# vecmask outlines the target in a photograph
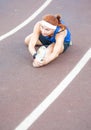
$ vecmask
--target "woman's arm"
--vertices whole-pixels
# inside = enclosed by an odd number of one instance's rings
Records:
[[[35,46],[38,40],[40,32],[40,22],[37,22],[34,27],[33,31],[30,42],[29,43],[29,47],[28,48],[30,53],[33,55],[36,53]]]
[[[47,56],[45,60],[47,65],[49,63],[58,57],[60,53],[61,54],[62,53],[64,49],[64,45],[62,44],[64,44],[64,40],[66,33],[66,31],[65,31],[58,33],[56,37],[56,43],[54,44],[53,51],[48,55]]]
[[[47,64],[51,62],[59,56],[59,54],[61,54],[62,53],[64,49],[64,44],[63,46],[65,35],[66,35],[66,31],[64,31],[62,32],[58,34],[57,33],[56,39],[56,43],[49,45],[48,49],[47,47],[47,52],[45,57],[43,61],[39,62],[35,59],[33,63],[34,68],[35,67],[39,67]]]

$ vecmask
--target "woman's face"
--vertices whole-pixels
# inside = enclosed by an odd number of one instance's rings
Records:
[[[54,32],[54,30],[42,25],[40,25],[40,29],[43,36],[49,36],[50,35],[51,36]]]

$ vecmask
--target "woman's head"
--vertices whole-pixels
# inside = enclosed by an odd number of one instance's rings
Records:
[[[41,23],[41,28],[42,26],[41,31],[43,31],[44,35],[51,35],[48,33],[53,33],[57,26],[60,26],[62,30],[63,28],[64,30],[64,27],[61,23],[61,16],[59,15],[55,16],[50,14],[43,16]]]
[[[53,15],[49,14],[44,16],[43,17],[42,19],[47,22],[55,26],[58,26],[59,21],[58,21],[57,17],[56,17]]]

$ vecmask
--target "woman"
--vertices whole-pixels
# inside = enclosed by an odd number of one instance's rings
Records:
[[[29,52],[32,54],[34,60],[33,61],[33,66],[36,67],[40,67],[46,65],[55,59],[69,47],[71,40],[71,35],[67,27],[63,24],[62,23],[60,15],[55,16],[50,14],[43,16],[42,20],[36,23],[33,30],[33,33],[26,37],[25,40],[26,45],[28,45]],[[46,53],[46,54],[43,60],[42,61],[38,61],[36,57],[37,55],[37,53],[35,47],[37,45],[42,45],[47,46]]]

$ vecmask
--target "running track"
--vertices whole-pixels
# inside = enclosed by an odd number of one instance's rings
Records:
[[[60,1],[53,0],[49,5],[45,4],[47,7],[44,9],[45,0],[39,1],[35,0],[31,2],[30,0],[26,0],[26,2],[20,0],[16,1],[12,1],[10,0],[6,1],[0,0],[0,16],[1,18],[0,23],[1,27],[0,32],[0,90],[0,130],[26,130],[24,129],[33,130],[82,130],[91,130],[91,68],[91,42],[90,44],[91,38],[90,34],[91,22],[91,4],[90,0],[81,0],[77,1],[73,0],[65,1],[60,0]],[[43,15],[48,13],[55,13],[53,14],[61,13],[65,21],[66,21],[72,32],[73,44],[67,51],[56,60],[47,66],[37,69],[32,67],[32,58],[29,54],[25,45],[24,44],[24,39],[28,34],[32,32],[33,26],[36,21],[40,20]]]

